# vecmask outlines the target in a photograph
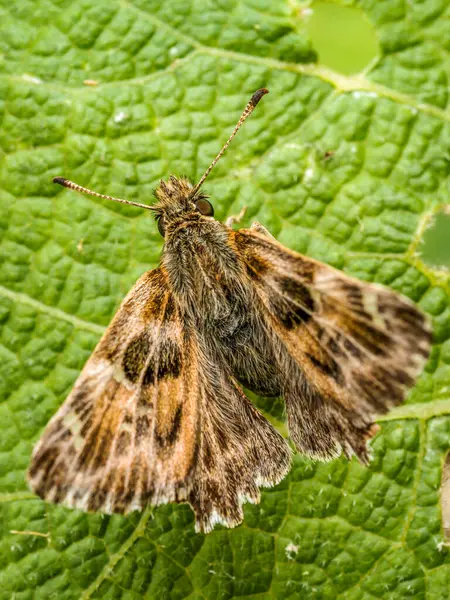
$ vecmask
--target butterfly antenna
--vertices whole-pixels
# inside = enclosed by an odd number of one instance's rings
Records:
[[[75,183],[62,177],[53,177],[53,183],[56,183],[62,186],[73,190],[82,193],[104,199],[110,200],[121,203],[149,210],[154,210],[151,206],[127,200],[109,196],[98,193],[91,190]]]
[[[192,190],[190,194],[190,197],[194,196],[201,186],[211,171],[227,148],[239,129],[247,118],[253,111],[263,96],[269,92],[267,89],[263,88],[256,91],[251,98],[244,110],[238,122],[229,138],[203,175],[197,184]]]

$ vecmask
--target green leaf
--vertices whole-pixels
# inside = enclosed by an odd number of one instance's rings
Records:
[[[449,4],[444,0],[364,0],[346,3],[360,6],[377,32],[381,55],[362,75],[346,77],[321,65],[305,31],[305,2],[258,0],[121,0],[0,0],[0,229],[0,428],[0,599],[65,599],[336,598],[355,600],[448,597],[450,556],[443,537],[440,503],[441,470],[450,442],[450,292],[448,272],[425,265],[417,252],[425,230],[449,196],[450,113],[448,109]],[[322,465],[297,456],[291,473],[278,487],[264,492],[261,505],[246,507],[244,524],[233,531],[218,529],[207,536],[195,535],[190,507],[170,505],[128,517],[88,515],[43,503],[27,490],[25,474],[33,444],[64,398],[126,292],[142,272],[156,265],[162,243],[153,220],[141,211],[61,191],[50,180],[59,174],[107,194],[149,203],[156,182],[172,173],[198,179],[227,137],[251,93],[263,86],[271,89],[211,175],[207,185],[220,220],[247,205],[246,224],[259,219],[282,243],[364,279],[383,283],[411,297],[434,319],[435,345],[427,368],[405,405],[381,420],[382,430],[373,443],[374,459],[369,468],[341,459]],[[282,420],[282,402],[258,401],[274,422]]]

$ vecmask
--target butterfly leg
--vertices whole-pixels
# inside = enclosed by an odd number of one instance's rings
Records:
[[[256,231],[256,232],[271,238],[274,239],[276,238],[262,225],[258,222],[256,221],[254,222],[253,222],[250,228],[252,230]]]
[[[227,218],[225,222],[225,226],[231,227],[235,224],[237,224],[241,222],[246,212],[247,208],[245,205],[241,210],[238,215],[232,215]]]

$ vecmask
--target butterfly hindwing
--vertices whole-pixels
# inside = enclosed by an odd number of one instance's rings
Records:
[[[32,487],[43,499],[87,510],[106,512],[127,512],[152,504],[186,499],[191,476],[195,468],[199,442],[200,396],[197,359],[194,342],[181,325],[178,308],[168,287],[165,274],[160,268],[145,274],[130,292],[82,372],[69,396],[48,425],[34,451],[28,477]]]
[[[210,370],[203,371],[204,379],[202,411],[201,443],[195,479],[188,499],[196,514],[196,529],[207,532],[217,523],[221,523],[232,528],[243,520],[242,504],[245,500],[254,503],[259,502],[260,496],[259,487],[271,487],[280,481],[289,471],[291,459],[291,451],[286,441],[259,412],[241,390],[232,376],[215,363]]]
[[[301,376],[293,376],[289,369],[285,368],[283,391],[286,402],[290,434],[298,449],[315,458],[328,458],[339,455],[342,449],[348,456],[355,452],[363,461],[367,461],[366,441],[377,431],[372,422],[375,416],[400,403],[422,369],[429,353],[431,338],[430,327],[424,315],[407,299],[384,287],[355,280],[328,266],[288,250],[272,238],[254,230],[234,231],[235,243],[241,254],[264,311],[295,364],[300,367]]]

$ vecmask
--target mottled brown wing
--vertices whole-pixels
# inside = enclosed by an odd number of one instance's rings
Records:
[[[34,451],[28,475],[31,487],[42,499],[89,511],[125,513],[152,504],[186,500],[199,449],[200,395],[197,355],[194,341],[182,327],[177,306],[169,289],[164,271],[156,269],[142,276],[128,295],[83,370],[69,396],[48,425]]]
[[[208,532],[218,523],[232,528],[243,520],[242,504],[246,501],[258,503],[260,499],[259,487],[270,487],[278,483],[289,471],[291,460],[291,451],[286,441],[259,412],[241,390],[232,376],[219,365],[208,361],[204,362],[210,367],[202,372],[202,412],[201,441],[197,467],[188,499],[196,515],[196,531]]]
[[[368,460],[366,442],[375,432],[374,417],[401,402],[423,368],[430,351],[431,329],[424,315],[411,301],[384,287],[356,280],[326,265],[288,250],[272,238],[252,230],[234,231],[234,242],[244,260],[249,278],[253,283],[268,318],[291,357],[300,368],[300,376],[294,376],[289,367],[285,367],[284,393],[287,409],[290,434],[298,449],[313,457],[325,459],[339,455],[342,450],[349,457],[354,451],[364,463]]]
[[[81,374],[68,398],[48,425],[34,451],[28,475],[31,486],[42,499],[89,511],[124,513],[141,509],[150,504],[188,501],[195,511],[197,530],[208,532],[218,523],[232,527],[243,519],[242,502],[259,502],[259,486],[270,486],[279,482],[289,470],[291,453],[288,445],[245,396],[225,367],[202,353],[202,341],[182,326],[178,308],[168,287],[164,271],[157,269],[144,275],[128,295]]]

